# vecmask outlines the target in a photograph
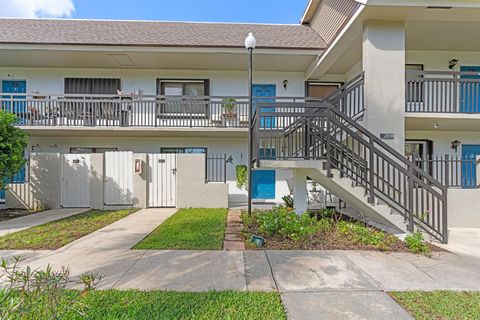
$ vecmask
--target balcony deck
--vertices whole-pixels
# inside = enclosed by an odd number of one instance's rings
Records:
[[[99,130],[122,131],[133,131],[140,132],[145,129],[157,129],[167,132],[169,128],[177,130],[182,128],[188,131],[192,128],[200,129],[219,129],[232,132],[245,131],[248,127],[248,97],[216,97],[212,96],[198,97],[181,97],[117,95],[41,95],[9,94],[5,93],[0,98],[0,109],[14,114],[18,117],[17,126],[30,130],[52,129],[52,128],[68,130],[77,129],[85,129],[93,132]],[[286,102],[304,102],[308,99],[302,97],[258,97],[253,101]]]

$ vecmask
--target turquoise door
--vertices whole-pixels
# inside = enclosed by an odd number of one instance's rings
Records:
[[[12,98],[8,93],[22,94],[26,94],[26,81],[22,80],[2,80],[2,95],[4,99],[8,99]],[[20,118],[26,115],[26,105],[25,101],[12,102],[8,101],[4,101],[3,109],[11,112],[15,114]],[[22,98],[13,96],[13,98],[13,99],[17,99]],[[20,121],[24,121],[21,118]]]
[[[252,189],[253,187],[252,198],[255,199],[275,199],[275,170],[254,170],[252,176]]]
[[[476,165],[475,161],[477,156],[480,155],[480,145],[462,145],[462,160],[462,187],[465,189],[472,188],[476,188],[476,184],[477,179],[476,174]]]
[[[275,181],[276,175],[275,170],[254,170],[252,174],[252,199],[275,199]],[[252,92],[254,98],[253,103],[254,110],[256,107],[256,103],[261,102],[275,102],[276,89],[275,85],[261,84],[254,84]],[[272,117],[262,117],[260,120],[260,128],[271,128],[275,126],[275,119]],[[263,159],[267,158],[274,158],[275,150],[271,150],[259,149],[259,158]],[[274,108],[263,108],[262,111],[274,111]]]
[[[254,99],[253,100],[253,108],[256,109],[256,103],[261,102],[275,102],[276,89],[276,85],[260,84],[254,84],[252,91]],[[260,120],[260,127],[265,128],[271,128],[275,126],[275,119],[272,117],[262,117]],[[262,108],[262,111],[273,111],[276,109],[270,108]]]
[[[275,170],[254,170],[252,174],[252,189],[253,187],[252,196],[253,199],[275,199],[275,187],[276,175]],[[259,158],[264,159],[275,159],[276,154],[275,149],[259,149]]]
[[[460,89],[460,111],[466,113],[480,113],[480,81],[470,81],[468,82],[462,82]],[[480,66],[461,66],[459,71],[466,72],[475,72],[478,74],[466,75],[461,75],[461,79],[469,79],[480,80]]]

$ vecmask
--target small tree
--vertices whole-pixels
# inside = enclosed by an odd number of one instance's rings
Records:
[[[24,151],[27,145],[27,133],[13,126],[17,119],[15,115],[0,110],[0,189],[4,187],[6,180],[19,172],[25,163],[24,155]]]

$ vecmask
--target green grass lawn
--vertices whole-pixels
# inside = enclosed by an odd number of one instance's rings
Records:
[[[125,210],[108,211],[102,210],[92,210],[34,227],[0,237],[0,250],[5,249],[16,249],[20,250],[25,249],[35,250],[46,249],[57,249],[73,241],[97,230],[103,227],[121,219],[137,210],[135,209],[129,209]]]
[[[467,292],[445,291],[438,291],[428,292],[415,291],[411,292],[391,292],[390,295],[416,319],[434,319],[443,320],[450,319],[455,320],[480,319],[480,292]]]
[[[81,319],[110,320],[153,320],[157,319],[170,320],[194,319],[199,320],[250,320],[254,319],[265,320],[286,320],[286,315],[279,294],[275,292],[248,292],[228,291],[190,292],[174,292],[168,291],[106,290],[104,291],[93,291],[72,301],[72,297],[79,294],[75,292],[63,296],[58,310],[62,310],[57,314],[58,319],[73,320]],[[30,319],[47,319],[40,313],[38,308],[32,308],[23,312],[12,312],[11,320]],[[6,309],[8,301],[0,301],[0,307],[4,303]]]
[[[169,218],[138,244],[134,246],[134,249],[179,249],[202,250],[221,250],[223,246],[223,242],[226,225],[227,209],[181,209]]]

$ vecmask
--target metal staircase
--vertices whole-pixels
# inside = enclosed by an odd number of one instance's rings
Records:
[[[447,188],[414,163],[408,160],[358,123],[357,119],[362,110],[349,108],[344,98],[327,100],[323,103],[266,103],[258,104],[253,120],[254,160],[258,167],[302,169],[312,178],[362,212],[369,213],[371,217],[381,220],[387,220],[400,229],[404,226],[411,232],[418,228],[442,242],[447,243]],[[259,149],[276,151],[262,153],[263,157],[258,153]]]

